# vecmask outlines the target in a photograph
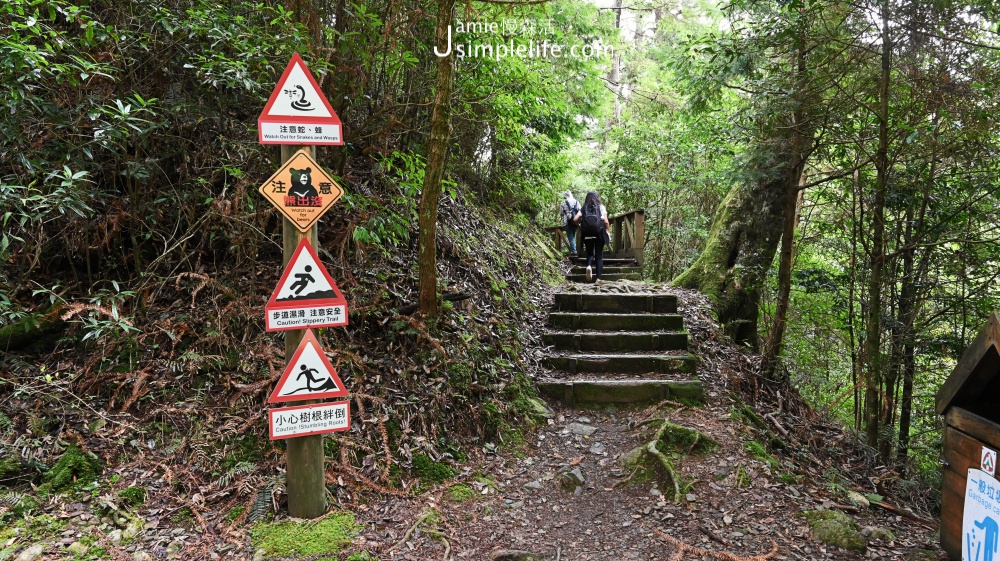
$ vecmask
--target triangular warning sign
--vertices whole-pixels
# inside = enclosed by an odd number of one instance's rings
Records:
[[[299,54],[295,52],[286,67],[258,120],[259,134],[259,143],[266,144],[329,145],[342,145],[342,123]]]
[[[265,307],[266,315],[266,331],[275,331],[347,325],[347,303],[339,289],[318,257],[308,240],[304,237],[300,242]]]
[[[310,329],[306,333],[284,371],[268,401],[270,403],[339,397],[347,397],[348,393],[332,365],[323,352],[317,339]]]

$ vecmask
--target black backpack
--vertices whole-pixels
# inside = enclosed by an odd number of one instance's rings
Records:
[[[595,237],[600,236],[604,228],[604,223],[599,206],[591,202],[583,207],[580,223],[582,235],[586,237]]]

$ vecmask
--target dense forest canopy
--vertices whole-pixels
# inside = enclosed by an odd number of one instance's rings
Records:
[[[934,392],[990,312],[1000,307],[997,231],[1000,14],[992,2],[679,0],[426,3],[413,1],[339,0],[246,3],[11,0],[0,6],[0,215],[0,313],[6,350],[71,353],[84,366],[65,382],[68,392],[99,397],[125,412],[171,387],[198,390],[205,367],[234,373],[227,385],[232,406],[268,371],[270,358],[232,350],[262,341],[257,314],[277,271],[280,217],[254,190],[277,166],[277,150],[256,143],[256,117],[291,53],[301,52],[344,124],[345,146],[319,149],[319,158],[349,193],[321,229],[321,243],[359,303],[359,324],[389,349],[432,339],[424,324],[394,312],[415,301],[419,199],[425,182],[441,60],[434,55],[439,9],[454,9],[446,157],[440,183],[442,210],[435,250],[458,264],[497,239],[513,250],[486,272],[441,264],[434,293],[476,284],[523,315],[531,291],[516,281],[514,258],[539,226],[552,226],[561,191],[600,191],[611,213],[646,210],[646,277],[704,291],[733,339],[762,353],[760,368],[745,384],[780,392],[793,388],[858,430],[883,459],[934,477],[940,434],[931,404]],[[475,369],[427,348],[385,368],[411,390],[434,368],[449,372],[435,395],[458,394],[459,406],[442,398],[427,407],[384,385],[372,390],[371,443],[392,432],[393,446],[343,454],[344,465],[377,456],[384,483],[394,454],[444,442],[445,419],[490,439],[518,413],[513,403],[528,390],[499,371],[519,363],[518,335],[481,316],[483,352],[458,333],[471,315],[453,321],[449,336]],[[339,337],[348,367],[373,377],[372,360],[349,332]],[[31,364],[10,358],[8,368],[24,392]],[[543,44],[561,46],[562,56],[525,55]]]

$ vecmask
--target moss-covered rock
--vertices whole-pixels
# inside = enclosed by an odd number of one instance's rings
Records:
[[[808,519],[814,538],[821,543],[856,552],[864,552],[867,547],[867,540],[861,532],[856,522],[844,512],[829,510],[822,511],[808,511],[803,514]]]
[[[79,446],[74,444],[69,446],[51,469],[44,475],[45,482],[39,489],[42,493],[53,492],[60,492],[90,483],[96,480],[103,470],[99,461],[94,454],[81,450]]]
[[[135,508],[143,504],[146,498],[146,492],[144,488],[132,486],[125,489],[119,492],[118,495],[129,507]]]
[[[425,482],[430,483],[441,483],[453,477],[457,474],[456,470],[450,466],[441,462],[435,462],[425,455],[418,455],[413,457],[412,465],[414,474],[419,477]]]

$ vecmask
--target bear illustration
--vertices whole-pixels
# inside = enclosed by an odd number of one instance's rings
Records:
[[[293,168],[289,168],[292,180],[292,183],[289,190],[290,194],[296,197],[317,197],[318,193],[316,189],[312,184],[311,173],[311,168],[308,167],[304,170],[297,170]]]

